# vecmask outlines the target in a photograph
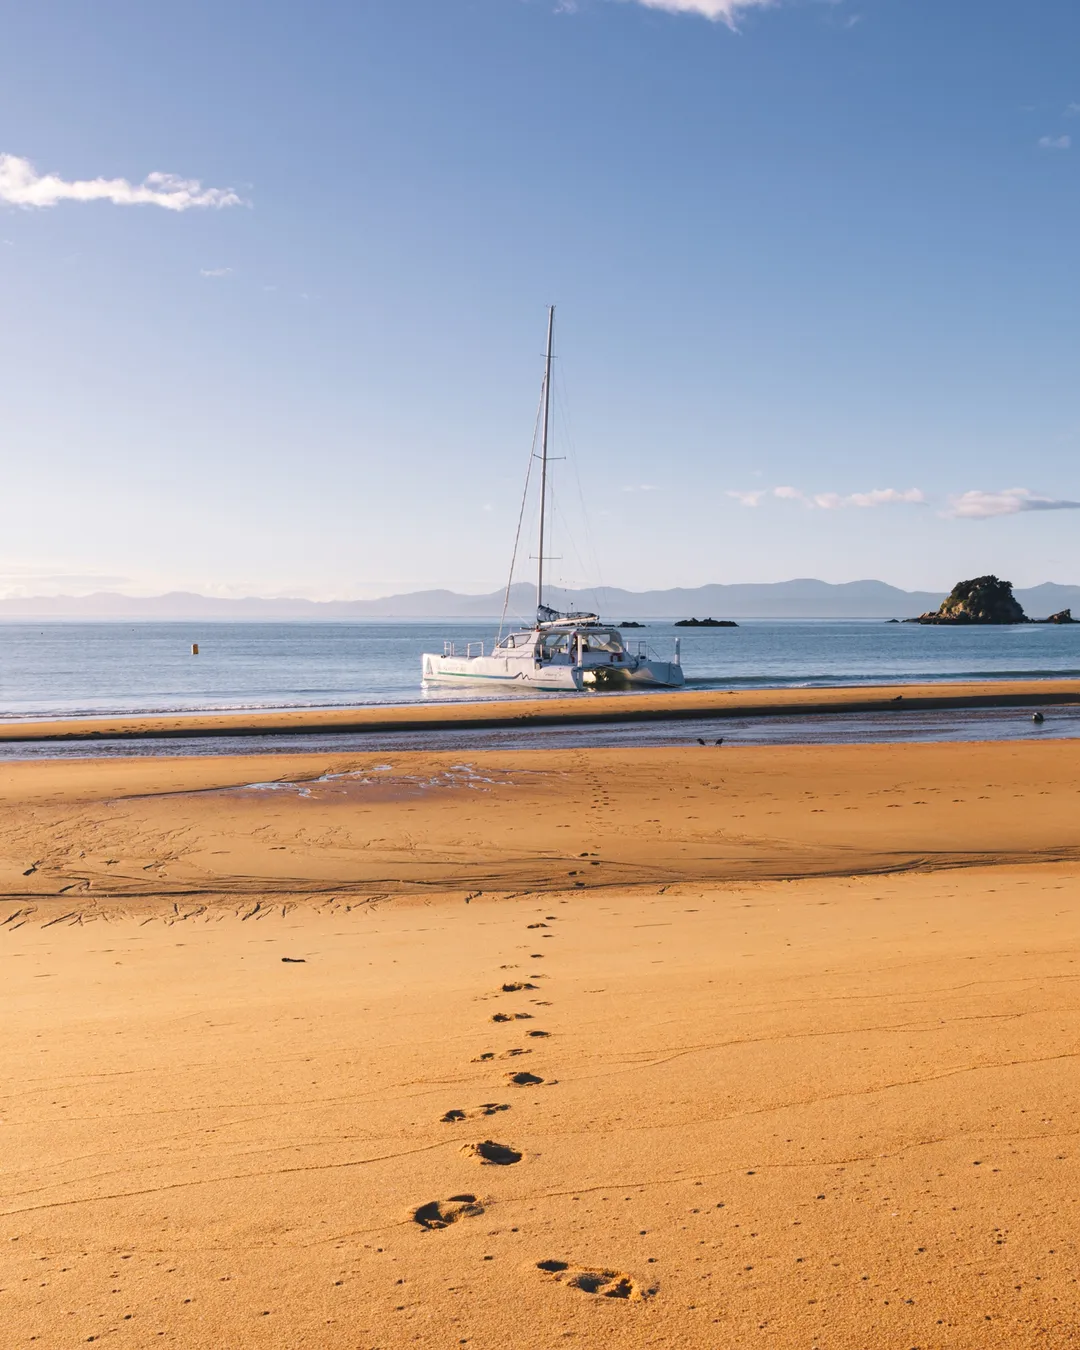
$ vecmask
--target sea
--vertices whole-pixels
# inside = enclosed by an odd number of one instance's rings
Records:
[[[138,714],[185,714],[415,704],[516,697],[513,692],[480,688],[424,688],[420,681],[421,653],[443,651],[445,643],[491,642],[498,621],[476,619],[467,621],[201,622],[0,622],[0,721]],[[788,688],[861,684],[1080,677],[1080,626],[934,627],[878,621],[745,621],[733,628],[679,629],[662,620],[623,633],[629,644],[640,641],[665,658],[679,638],[687,690]],[[1030,728],[1030,714],[998,709],[994,713],[927,715],[921,732],[908,713],[896,719],[899,739],[936,739],[1005,734],[1021,717]],[[574,728],[561,737],[546,729],[545,743],[560,742],[682,743],[716,727],[677,723],[664,728],[619,727],[603,734]],[[748,742],[822,738],[821,719],[801,719],[820,727],[796,726],[800,719],[775,718],[744,735],[730,724],[724,734]],[[829,718],[832,739],[866,739],[867,718]],[[1080,735],[1080,714],[1062,708],[1060,717],[1047,717],[1047,735]],[[223,748],[248,751],[267,739],[274,749],[310,748],[308,741],[253,737]],[[513,735],[489,733],[474,738],[484,745],[516,745]],[[870,717],[871,739],[889,739],[883,714]],[[203,742],[191,752],[212,753],[218,742]],[[104,742],[96,743],[95,753],[109,752]],[[402,733],[386,744],[406,744]],[[377,748],[367,735],[362,745]]]

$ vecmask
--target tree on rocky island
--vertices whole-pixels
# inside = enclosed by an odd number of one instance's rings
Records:
[[[959,582],[936,611],[926,612],[913,622],[924,624],[967,624],[1000,625],[1021,624],[1029,622],[1022,607],[1013,594],[1012,583],[990,575]]]

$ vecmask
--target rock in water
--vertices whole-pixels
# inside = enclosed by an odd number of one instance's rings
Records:
[[[1038,623],[1061,625],[1062,624],[1074,624],[1080,622],[1072,617],[1070,608],[1066,608],[1042,620],[1034,620]]]
[[[937,611],[928,612],[920,616],[916,621],[923,624],[974,624],[991,625],[1020,624],[1029,622],[1020,604],[1013,594],[1011,582],[1001,580],[994,576],[989,575],[958,583]]]

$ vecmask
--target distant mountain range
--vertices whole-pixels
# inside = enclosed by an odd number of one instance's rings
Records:
[[[549,590],[548,602],[562,609],[589,609],[599,604],[604,618],[611,621],[711,617],[722,619],[898,619],[909,618],[938,607],[947,592],[908,592],[873,579],[832,585],[812,578],[776,583],[721,585],[642,592],[614,588],[592,591]],[[503,591],[482,595],[462,595],[446,590],[431,590],[373,600],[327,601],[258,598],[224,599],[183,592],[140,598],[105,591],[79,597],[59,596],[0,600],[0,618],[112,620],[185,620],[189,619],[286,620],[487,618],[502,613]],[[1080,586],[1048,583],[1014,592],[1030,618],[1041,618],[1067,607],[1080,612]],[[524,582],[511,588],[511,617],[530,617],[534,608],[534,588]]]

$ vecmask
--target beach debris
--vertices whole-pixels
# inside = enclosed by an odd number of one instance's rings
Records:
[[[514,1164],[522,1160],[522,1153],[507,1145],[490,1140],[486,1140],[479,1143],[463,1145],[462,1151],[475,1158],[483,1164],[506,1166]]]
[[[476,1196],[469,1194],[454,1195],[445,1201],[432,1201],[418,1207],[412,1214],[413,1221],[428,1231],[443,1229],[465,1217],[476,1217],[484,1212],[483,1206],[478,1203]]]
[[[191,654],[195,656],[199,655],[199,643],[191,643]]]
[[[282,963],[306,963],[306,958],[292,958],[294,957],[283,956],[281,959]]]

